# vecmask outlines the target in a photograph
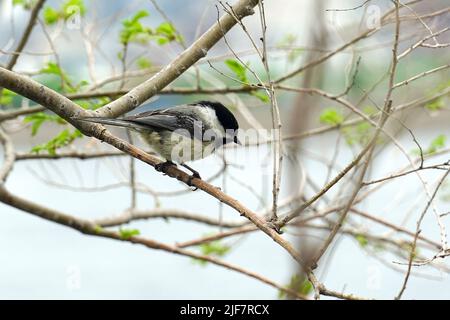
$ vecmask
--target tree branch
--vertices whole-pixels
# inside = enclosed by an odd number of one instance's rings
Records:
[[[207,55],[207,53],[217,42],[223,38],[223,33],[229,31],[237,22],[234,17],[227,13],[225,15],[190,46],[161,71],[143,83],[134,88],[129,92],[118,99],[104,106],[96,111],[96,115],[104,117],[116,117],[134,109],[156,94],[199,60]],[[239,0],[233,7],[233,11],[237,18],[241,19],[254,13],[253,8],[258,4],[259,0]]]
[[[2,185],[0,185],[0,201],[19,209],[47,220],[52,221],[79,231],[84,234],[108,238],[122,241],[126,241],[135,244],[140,244],[152,249],[160,250],[212,263],[248,276],[267,284],[277,289],[287,293],[292,294],[299,299],[306,299],[306,297],[291,289],[280,285],[267,278],[256,273],[213,257],[200,254],[153,240],[139,236],[134,236],[125,238],[117,232],[103,229],[91,221],[75,217],[40,205],[23,198],[21,198],[11,193]]]
[[[38,15],[46,0],[38,0],[36,4],[32,9],[30,18],[21,39],[19,43],[14,51],[10,60],[6,66],[7,70],[12,70],[16,63],[24,48],[28,41],[37,20]]]

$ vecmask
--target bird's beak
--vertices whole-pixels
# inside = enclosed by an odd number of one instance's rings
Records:
[[[234,144],[235,143],[242,146],[242,144],[238,138],[239,137],[235,136],[233,142],[234,140]]]

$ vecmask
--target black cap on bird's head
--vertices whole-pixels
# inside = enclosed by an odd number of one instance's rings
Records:
[[[208,107],[214,110],[218,119],[218,120],[225,130],[226,133],[231,133],[232,138],[228,138],[224,137],[223,140],[223,144],[225,144],[233,142],[237,144],[241,145],[241,143],[237,137],[237,132],[239,128],[239,125],[235,117],[231,111],[219,102],[205,101],[200,101],[195,104],[201,105],[205,107]]]

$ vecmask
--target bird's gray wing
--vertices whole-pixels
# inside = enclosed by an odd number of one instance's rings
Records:
[[[146,125],[149,129],[158,131],[162,130],[175,131],[180,134],[190,138],[194,138],[202,140],[203,134],[203,123],[193,115],[182,112],[170,108],[168,109],[151,111],[145,112],[130,116],[124,117],[123,120],[138,124],[141,127]]]

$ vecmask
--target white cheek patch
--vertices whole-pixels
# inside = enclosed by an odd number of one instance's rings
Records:
[[[222,137],[225,135],[225,131],[224,131],[223,127],[219,121],[214,110],[210,108],[203,107],[199,110],[200,112],[204,127],[204,129],[209,130],[213,130],[213,132],[210,132],[205,135],[210,136],[218,135]]]

